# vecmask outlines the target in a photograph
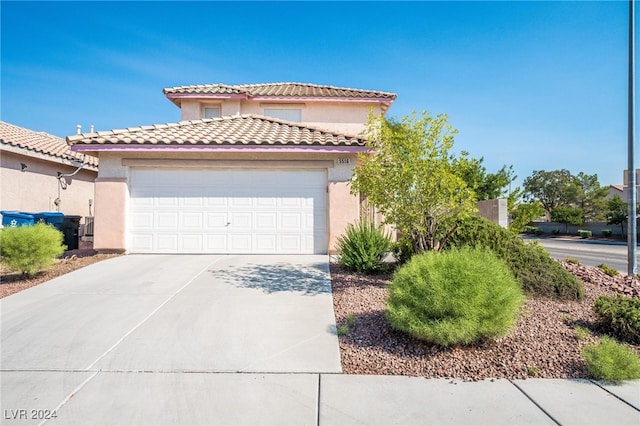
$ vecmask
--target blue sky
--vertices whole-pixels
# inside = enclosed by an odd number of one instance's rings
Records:
[[[164,97],[161,89],[178,85],[216,83],[237,84],[293,81],[396,92],[398,97],[387,115],[399,117],[414,110],[448,114],[450,123],[459,130],[454,147],[483,158],[489,172],[512,164],[520,182],[535,170],[569,169],[573,173],[597,173],[602,185],[620,183],[627,164],[627,2],[279,2],[179,2],[1,2],[1,120],[63,137],[74,133],[77,124],[102,130],[179,121],[179,109]]]

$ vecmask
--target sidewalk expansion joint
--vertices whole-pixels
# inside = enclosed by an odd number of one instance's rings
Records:
[[[316,417],[316,426],[320,425],[321,395],[321,374],[318,374],[318,379],[317,396]]]
[[[604,387],[598,382],[594,380],[590,379],[588,379],[589,381],[603,390],[612,396],[624,403],[632,408],[636,411],[640,412],[640,409],[627,401],[619,396],[613,393]]]
[[[556,424],[556,425],[561,426],[561,423],[557,420],[547,411],[539,404],[529,395],[520,387],[513,381],[510,379],[507,380],[514,386],[528,399],[539,409]]]

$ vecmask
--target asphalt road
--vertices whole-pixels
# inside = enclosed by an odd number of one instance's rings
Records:
[[[570,257],[578,259],[582,264],[596,266],[603,263],[615,268],[623,273],[627,273],[628,269],[627,263],[628,251],[626,243],[585,240],[569,240],[554,238],[534,238],[526,237],[525,240],[538,240],[542,246],[548,250],[552,257],[559,259],[564,259]]]

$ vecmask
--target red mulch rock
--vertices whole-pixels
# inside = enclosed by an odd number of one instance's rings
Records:
[[[352,273],[333,263],[331,269],[335,313],[338,326],[347,324],[347,318],[353,316],[357,318],[356,324],[350,328],[347,334],[339,337],[343,372],[349,374],[372,374],[420,376],[430,378],[455,378],[472,381],[490,378],[587,378],[586,366],[581,356],[581,349],[585,344],[595,341],[598,330],[597,319],[593,311],[593,303],[599,295],[623,294],[638,297],[638,280],[626,276],[610,277],[596,268],[560,263],[584,281],[586,298],[579,302],[566,302],[530,297],[514,330],[506,337],[469,346],[445,348],[419,340],[391,328],[386,321],[384,313],[390,274],[370,276]],[[579,342],[575,331],[576,324],[592,330],[592,335]],[[640,346],[633,347],[640,353]]]

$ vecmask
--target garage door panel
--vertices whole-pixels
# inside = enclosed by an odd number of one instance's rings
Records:
[[[153,241],[153,234],[143,234],[137,233],[132,235],[132,245],[137,248],[142,252],[154,252]]]
[[[178,227],[178,218],[179,212],[158,212],[155,222],[157,226],[155,227],[159,230],[176,230]]]
[[[236,231],[250,231],[252,228],[252,216],[253,216],[252,212],[248,211],[249,212],[231,212],[229,215],[229,220],[230,224],[229,227]]]
[[[203,235],[199,234],[184,234],[184,232],[181,236],[181,242],[180,251],[186,253],[199,253],[203,251]]]
[[[220,253],[326,253],[327,236],[326,213],[326,171],[284,170],[275,171],[265,170],[173,169],[152,170],[131,168],[130,236],[129,243],[131,252]]]
[[[178,234],[156,234],[157,247],[155,247],[158,251],[163,252],[167,252],[171,253],[174,252],[178,252]]]
[[[295,213],[282,213],[279,215],[280,219],[280,225],[281,229],[290,231],[300,229],[302,221],[301,218],[301,213]]]
[[[254,237],[253,244],[257,252],[262,253],[274,253],[277,249],[277,234],[259,234]]]
[[[149,230],[153,228],[154,220],[154,213],[151,211],[147,211],[145,212],[137,212],[132,215],[132,225],[135,229],[142,230]]]
[[[227,198],[225,197],[207,197],[204,199],[205,207],[210,208],[218,208],[224,210],[222,211],[226,210],[227,206]]]
[[[280,241],[281,249],[285,251],[297,252],[303,249],[302,244],[301,245],[302,240],[301,236],[297,235],[281,235]]]
[[[228,252],[227,241],[228,239],[226,233],[224,234],[207,234],[205,237],[206,246],[205,244],[205,252],[210,253],[224,253]]]
[[[228,223],[229,223],[228,219],[228,215],[225,213],[206,213],[206,229],[226,228]]]
[[[253,199],[250,197],[234,197],[229,199],[229,204],[230,208],[245,208],[249,209],[253,208]]]
[[[185,228],[198,229],[202,229],[203,225],[203,212],[183,212],[182,217],[182,227]]]
[[[231,253],[247,253],[253,249],[252,244],[252,235],[229,235],[228,240],[229,238],[229,249]]]
[[[179,201],[178,197],[156,197],[156,206],[159,207],[175,207],[179,206]]]

